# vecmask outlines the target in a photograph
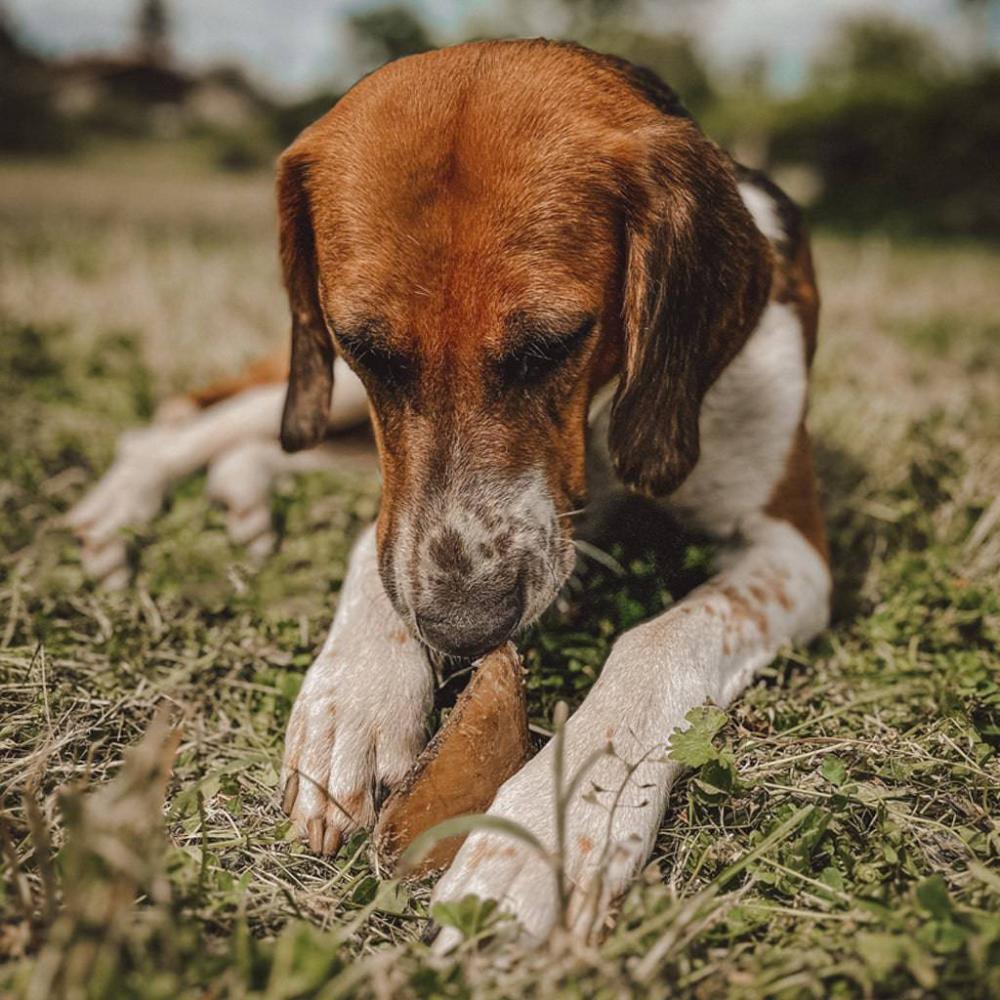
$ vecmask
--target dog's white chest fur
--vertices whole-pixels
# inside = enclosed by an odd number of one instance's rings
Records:
[[[753,334],[706,394],[699,419],[701,456],[691,475],[667,501],[667,507],[705,530],[727,536],[736,531],[742,519],[765,506],[782,475],[806,399],[807,379],[803,337],[798,317],[788,306],[770,302]]]

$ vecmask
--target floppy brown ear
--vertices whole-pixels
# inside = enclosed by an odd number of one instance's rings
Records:
[[[326,435],[333,382],[334,347],[323,317],[319,301],[315,240],[308,195],[309,162],[307,156],[293,148],[286,152],[279,161],[277,185],[280,255],[291,314],[291,351],[289,381],[282,419],[280,439],[285,451],[296,451],[317,445]]]
[[[674,120],[654,142],[626,214],[628,245],[624,293],[625,343],[623,369],[611,413],[608,444],[617,471],[626,483],[650,495],[668,495],[686,479],[699,458],[699,414],[704,394],[742,346],[759,319],[770,289],[769,247],[740,198],[729,160],[687,120]]]

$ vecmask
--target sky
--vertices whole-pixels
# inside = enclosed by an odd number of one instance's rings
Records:
[[[377,0],[168,0],[172,19],[173,48],[181,62],[198,68],[225,61],[242,63],[259,82],[289,97],[325,84],[346,86],[362,69],[343,21],[349,13],[386,4]],[[770,60],[774,84],[791,91],[802,81],[812,56],[822,47],[839,18],[878,11],[925,26],[945,45],[961,52],[971,44],[969,24],[956,14],[957,0],[684,0],[646,0],[638,19],[651,29],[664,30],[682,26],[693,30],[711,64],[725,69],[761,52]],[[112,50],[125,47],[133,36],[136,0],[0,0],[18,30],[34,46],[51,55]],[[557,6],[530,0],[395,0],[418,13],[440,43],[460,40],[474,24],[479,35],[510,29],[504,14],[516,8],[523,13],[519,34],[561,34]]]

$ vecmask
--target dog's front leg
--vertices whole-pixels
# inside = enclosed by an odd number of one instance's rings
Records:
[[[827,622],[830,580],[826,561],[791,524],[762,516],[744,531],[744,542],[718,575],[663,614],[629,631],[617,641],[594,689],[566,726],[563,771],[568,780],[590,761],[587,777],[567,802],[561,850],[557,850],[553,742],[501,788],[490,811],[526,827],[553,855],[562,853],[563,893],[552,864],[525,844],[502,834],[482,830],[472,833],[436,890],[435,900],[454,900],[470,894],[499,900],[533,938],[543,938],[561,918],[560,899],[568,902],[566,917],[577,932],[587,934],[602,924],[609,903],[622,892],[649,855],[678,766],[667,760],[667,741],[691,709],[709,700],[724,708],[787,641],[806,641]],[[446,950],[456,939],[456,931],[442,933],[438,947]],[[599,756],[601,747],[612,747],[614,752]]]
[[[346,835],[373,824],[379,789],[394,787],[404,776],[426,741],[426,720],[432,706],[433,678],[428,658],[392,608],[378,575],[374,525],[366,529],[354,548],[332,628],[299,693],[288,724],[280,787],[283,807],[314,851],[335,854]]]

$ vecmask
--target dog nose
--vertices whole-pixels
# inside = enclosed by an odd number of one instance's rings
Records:
[[[475,659],[490,651],[508,639],[518,625],[522,611],[520,595],[516,592],[504,595],[498,599],[479,599],[452,605],[449,610],[420,611],[415,614],[419,631],[425,641],[439,651],[452,656]]]

